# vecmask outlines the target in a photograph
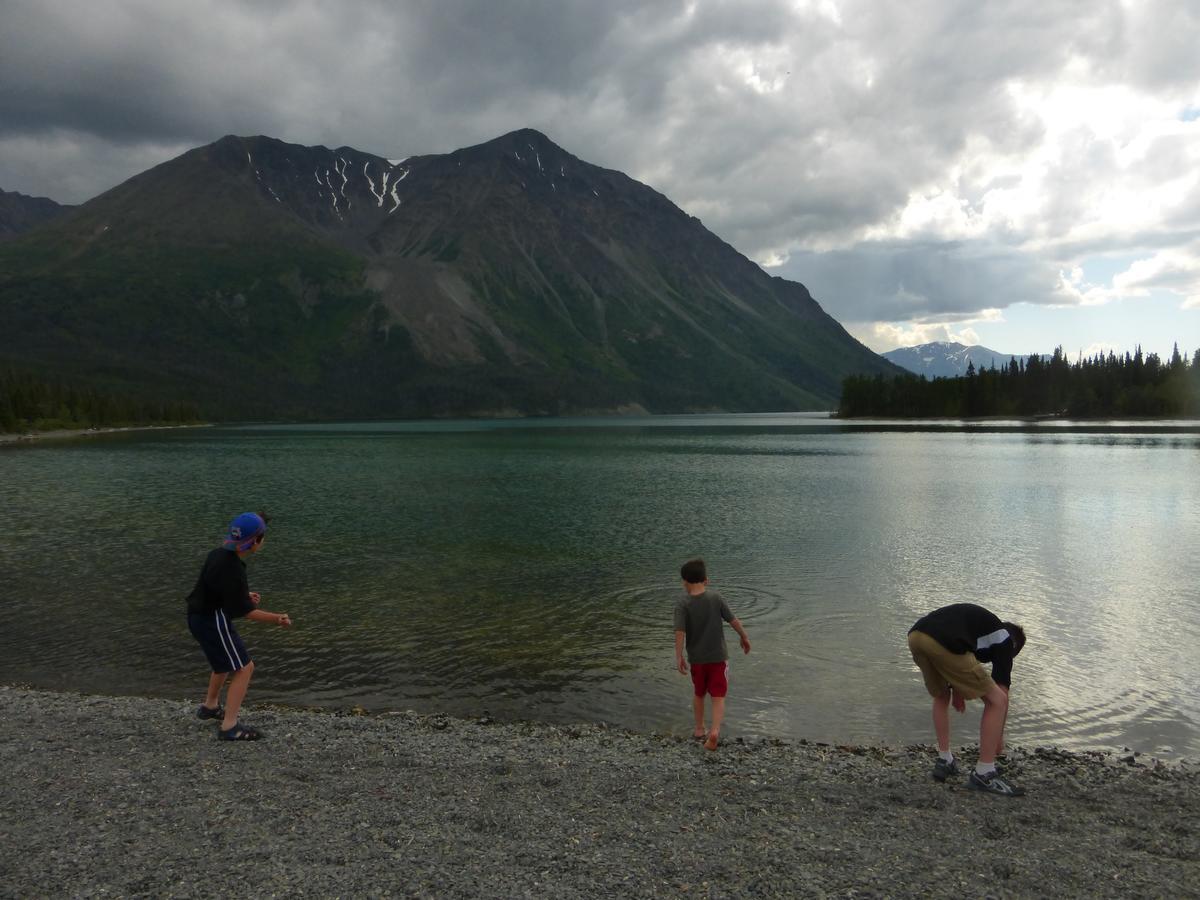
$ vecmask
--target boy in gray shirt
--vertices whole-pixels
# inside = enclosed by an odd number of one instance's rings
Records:
[[[728,686],[728,655],[722,625],[727,621],[738,634],[743,652],[748,654],[751,648],[747,633],[719,593],[709,589],[704,559],[696,558],[684,563],[680,570],[686,593],[675,603],[674,618],[676,666],[680,674],[686,674],[690,663],[694,690],[693,705],[695,725],[693,737],[705,740],[704,747],[708,750],[716,750],[718,744]],[[706,731],[704,724],[704,700],[706,693],[712,697],[711,728]],[[686,643],[687,663],[683,657]]]

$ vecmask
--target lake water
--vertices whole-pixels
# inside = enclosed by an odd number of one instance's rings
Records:
[[[928,700],[904,642],[907,628],[926,611],[949,602],[976,601],[1025,626],[1030,640],[1015,666],[1010,741],[1082,748],[1131,748],[1166,756],[1200,757],[1200,588],[1200,426],[1165,423],[1044,427],[846,424],[811,415],[227,427],[135,433],[0,449],[0,681],[93,692],[199,699],[206,681],[205,661],[185,629],[184,603],[205,554],[237,511],[266,507],[273,518],[268,540],[248,572],[267,609],[291,613],[291,631],[246,622],[240,629],[258,664],[249,702],[424,711],[550,721],[601,721],[638,730],[690,731],[690,681],[674,671],[671,614],[682,560],[698,553],[753,641],[747,658],[727,633],[733,657],[727,734],[854,742],[932,742]],[[955,744],[977,738],[979,703],[953,722]]]

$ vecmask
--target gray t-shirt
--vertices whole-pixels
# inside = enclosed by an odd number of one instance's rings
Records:
[[[728,653],[724,636],[724,622],[731,622],[736,618],[720,594],[712,590],[707,590],[703,593],[695,596],[686,593],[677,601],[674,612],[674,631],[685,631],[688,662],[693,663],[713,663],[728,660]]]

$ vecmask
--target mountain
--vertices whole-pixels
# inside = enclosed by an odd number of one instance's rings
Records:
[[[643,409],[648,411],[817,409],[835,406],[845,374],[899,371],[849,336],[799,284],[770,276],[654,190],[622,174],[585,163],[534,130],[523,130],[454,153],[389,160],[353,149],[298,146],[265,137],[225,137],[138,175],[56,220],[0,248],[0,361],[47,370],[112,388],[131,386],[167,399],[196,402],[213,416],[255,418],[539,414]]]
[[[62,205],[50,199],[42,197],[33,197],[0,189],[0,241],[9,240],[59,216],[74,208]]]
[[[976,369],[996,367],[1001,368],[1014,357],[1021,362],[1027,361],[1027,356],[1000,353],[979,345],[965,345],[954,342],[933,342],[911,347],[899,348],[883,353],[883,357],[908,371],[930,377],[953,377],[966,374],[969,363],[973,363]]]

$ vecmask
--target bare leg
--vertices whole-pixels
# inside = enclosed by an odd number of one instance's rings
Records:
[[[1005,753],[1005,740],[1004,736],[1006,728],[1008,707],[1006,702],[1003,721],[1001,727],[1001,733],[996,753],[997,757]],[[1008,690],[1001,686],[1000,687],[1008,698]]]
[[[704,737],[706,734],[704,726],[704,696],[693,696],[693,707],[695,728],[693,733],[695,737]]]
[[[725,697],[712,697],[712,723],[709,731],[708,738],[704,745],[706,749],[715,750],[717,746],[725,709]]]
[[[712,697],[712,721],[710,733],[714,735],[719,735],[724,716],[726,699],[725,697]]]
[[[220,692],[226,681],[229,673],[219,673],[213,672],[211,675],[207,693],[203,705],[210,710],[215,710],[220,704],[219,700]]]
[[[950,751],[950,736],[949,707],[951,696],[951,691],[948,687],[932,700],[932,716],[939,752],[945,753]]]
[[[251,662],[233,674],[226,695],[226,709],[221,728],[226,731],[233,727],[238,721],[239,712],[246,693],[255,664]]]
[[[1008,704],[1008,696],[999,685],[994,685],[982,698],[985,706],[981,720],[979,762],[983,764],[994,763],[997,752],[1002,743]]]

